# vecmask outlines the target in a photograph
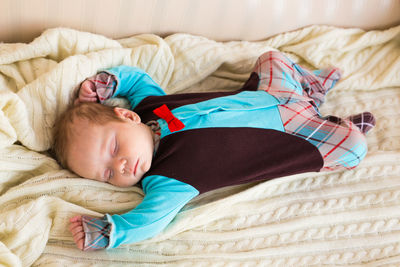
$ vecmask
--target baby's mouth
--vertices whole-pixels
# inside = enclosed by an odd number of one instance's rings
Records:
[[[138,159],[134,168],[133,174],[135,175],[133,176],[136,176],[137,168],[139,163],[139,159]]]

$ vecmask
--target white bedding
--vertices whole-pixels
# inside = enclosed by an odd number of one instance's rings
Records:
[[[50,29],[29,44],[0,44],[0,266],[150,266],[161,264],[168,266],[208,266],[214,265],[245,266],[281,266],[362,265],[373,266],[400,265],[400,97],[400,26],[383,31],[364,32],[358,29],[345,29],[323,26],[312,26],[301,30],[278,35],[262,42],[236,42],[220,43],[193,35],[175,34],[163,39],[155,35],[140,35],[121,40],[112,40],[102,36],[63,28]],[[82,179],[63,169],[44,152],[51,146],[51,130],[57,115],[61,113],[73,96],[75,86],[85,78],[102,69],[122,64],[138,66],[146,70],[168,93],[198,91],[232,90],[239,88],[247,78],[258,56],[269,50],[280,50],[296,61],[312,69],[333,65],[342,69],[344,76],[329,94],[321,113],[344,116],[367,110],[373,112],[377,119],[377,126],[368,136],[369,152],[363,163],[354,170],[328,173],[309,173],[287,177],[264,183],[226,188],[200,196],[188,204],[186,208],[162,234],[148,241],[107,251],[81,252],[76,249],[68,230],[68,218],[78,213],[100,216],[104,213],[121,213],[137,206],[144,194],[136,187],[124,189],[93,181]]]

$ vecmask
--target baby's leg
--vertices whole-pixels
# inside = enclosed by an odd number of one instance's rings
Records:
[[[337,68],[325,68],[321,70],[316,70],[311,72],[303,68],[304,72],[308,73],[308,75],[304,75],[304,80],[302,84],[304,89],[311,98],[313,98],[318,107],[325,101],[325,96],[334,86],[341,78],[341,71]],[[312,73],[314,75],[309,75]],[[296,65],[299,66],[301,65]]]
[[[325,118],[321,118],[311,104],[306,102],[297,102],[279,106],[283,124],[286,132],[304,139],[313,144],[319,151],[324,160],[324,164],[322,170],[349,169],[356,167],[365,156],[367,152],[367,146],[365,136],[357,126],[351,121],[347,119],[341,119],[333,116]]]
[[[270,51],[260,56],[257,61],[253,71],[257,74],[260,80],[259,81],[258,90],[264,90],[278,98],[282,104],[290,103],[292,99],[303,100],[308,100],[305,98],[311,98],[318,107],[324,101],[324,97],[328,90],[331,89],[340,78],[340,73],[338,69],[334,68],[329,68],[312,72],[308,71],[292,61],[280,52]]]
[[[332,116],[322,118],[318,112],[318,106],[324,102],[325,95],[335,84],[340,78],[340,73],[338,69],[332,68],[311,72],[303,68],[299,65],[293,62],[280,52],[268,52],[260,56],[253,71],[259,76],[258,90],[264,90],[277,98],[280,102],[279,108],[285,132],[302,138],[313,144],[319,151],[324,160],[324,164],[321,170],[347,169],[351,169],[357,166],[365,156],[367,152],[367,146],[364,134],[375,125],[375,121],[371,113],[364,113],[343,119]]]

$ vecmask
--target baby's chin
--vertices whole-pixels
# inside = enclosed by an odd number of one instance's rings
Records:
[[[125,187],[131,187],[137,185],[137,182],[134,182],[129,184],[122,186],[123,187],[127,188]]]
[[[140,181],[141,177],[139,179],[136,177],[135,179],[131,181],[127,181],[126,183],[116,185],[116,186],[124,188],[131,187],[137,185],[138,181]]]
[[[114,185],[122,188],[126,188],[131,187],[136,185],[138,183],[133,183],[131,184],[118,185]]]

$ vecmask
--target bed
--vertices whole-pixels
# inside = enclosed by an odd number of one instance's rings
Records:
[[[400,266],[400,50],[400,2],[396,0],[342,0],[330,1],[190,0],[111,1],[45,0],[24,1],[0,0],[0,7],[3,13],[0,17],[0,203],[0,266],[24,266]],[[68,230],[68,219],[77,213],[99,216],[105,213],[122,213],[135,207],[142,200],[143,192],[138,187],[118,188],[111,185],[83,179],[60,167],[49,153],[54,122],[74,97],[76,85],[99,70],[123,64],[142,67],[170,94],[179,92],[228,91],[240,88],[246,80],[258,56],[270,50],[281,51],[293,60],[311,69],[335,66],[343,71],[343,78],[328,94],[321,113],[342,116],[369,110],[377,117],[377,125],[368,135],[369,152],[363,163],[353,170],[324,173],[306,173],[263,182],[224,188],[198,196],[185,207],[165,231],[150,240],[106,251],[82,252],[77,249]]]

